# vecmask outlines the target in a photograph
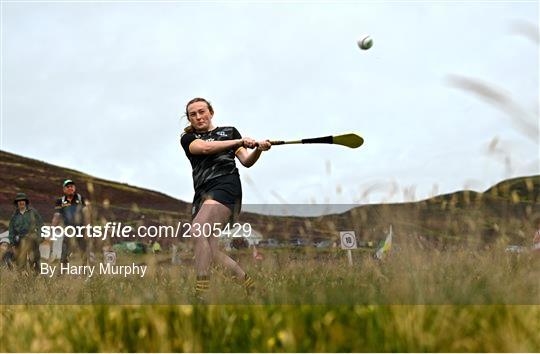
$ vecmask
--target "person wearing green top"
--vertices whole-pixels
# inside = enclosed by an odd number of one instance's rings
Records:
[[[152,251],[154,254],[159,253],[161,252],[161,248],[160,244],[156,241],[155,240],[152,246]]]
[[[19,269],[25,268],[27,264],[27,259],[30,258],[30,263],[33,270],[39,271],[40,254],[39,249],[39,245],[41,241],[41,229],[43,222],[41,217],[37,210],[29,206],[29,199],[25,193],[17,193],[13,203],[16,207],[9,224],[9,240],[12,246],[16,264]]]

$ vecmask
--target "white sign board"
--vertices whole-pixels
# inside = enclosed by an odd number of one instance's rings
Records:
[[[39,249],[41,257],[41,258],[45,259],[49,259],[51,252],[51,247],[49,243],[43,242],[39,245]]]
[[[105,264],[106,263],[113,265],[116,263],[116,252],[112,251],[105,251],[106,252],[103,252]]]
[[[340,231],[341,244],[341,248],[346,250],[355,249],[357,248],[357,239],[356,241],[355,231]]]

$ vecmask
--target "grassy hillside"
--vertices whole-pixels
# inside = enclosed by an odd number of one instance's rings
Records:
[[[77,184],[77,191],[91,201],[96,211],[96,220],[132,221],[139,220],[143,214],[147,224],[157,224],[164,223],[167,218],[188,218],[191,205],[159,192],[98,178],[70,169],[27,158],[0,150],[0,218],[4,223],[13,211],[12,201],[16,193],[20,191],[27,193],[34,207],[38,209],[46,222],[52,220],[54,200],[62,195],[62,182],[66,179],[73,179]]]

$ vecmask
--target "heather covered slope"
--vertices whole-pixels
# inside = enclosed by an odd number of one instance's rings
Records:
[[[139,219],[143,214],[149,222],[157,222],[166,215],[187,217],[190,206],[189,204],[166,195],[162,193],[94,177],[78,171],[49,164],[45,162],[27,158],[0,150],[0,220],[5,221],[13,211],[12,200],[16,192],[23,191],[28,195],[32,203],[40,212],[46,221],[52,219],[54,200],[62,194],[62,181],[68,178],[73,179],[77,184],[78,192],[85,196],[98,210],[101,216],[118,221],[125,221]]]
[[[423,244],[438,245],[459,244],[482,245],[499,239],[508,242],[526,244],[533,229],[533,220],[540,216],[540,176],[529,176],[503,181],[483,192],[473,191],[462,191],[441,195],[418,202],[359,206],[344,213],[315,217],[282,217],[243,213],[239,221],[248,222],[265,236],[283,240],[297,237],[312,240],[324,238],[336,240],[340,230],[355,230],[360,240],[379,240],[389,224],[393,224],[396,236],[405,236]],[[179,221],[189,221],[190,203],[178,200],[159,192],[93,177],[84,173],[6,152],[0,150],[0,221],[5,226],[13,210],[12,199],[17,191],[26,192],[47,222],[52,218],[54,200],[61,192],[61,182],[68,177],[77,181],[78,190],[91,201],[96,211],[94,222],[102,224],[105,220],[130,223],[144,222],[148,225],[174,224]]]

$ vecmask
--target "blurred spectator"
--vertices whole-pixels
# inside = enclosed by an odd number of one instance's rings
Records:
[[[0,239],[0,252],[1,266],[6,266],[11,269],[13,266],[14,255],[12,249],[11,251],[10,243],[8,238],[4,238]]]
[[[35,272],[39,271],[40,256],[39,247],[41,240],[41,229],[43,222],[41,217],[37,210],[29,206],[30,202],[29,199],[25,193],[17,193],[14,202],[16,208],[11,218],[9,225],[9,239],[16,262],[19,269],[24,269],[27,265],[28,258],[30,258],[31,267]]]
[[[154,241],[152,247],[152,251],[155,255],[156,254],[161,252],[161,247],[159,243],[160,242]]]
[[[535,232],[533,240],[533,244],[532,248],[534,252],[535,251],[540,252],[540,217],[535,220],[535,222],[536,232]]]
[[[242,237],[243,238],[234,238],[231,242],[231,248],[240,249],[248,248],[249,244],[247,240],[246,239]]]
[[[255,245],[253,245],[253,256],[254,260],[261,261],[265,258],[264,257],[263,254],[258,251]]]
[[[52,221],[52,226],[58,226],[62,220],[65,226],[84,226],[90,223],[90,212],[87,206],[85,198],[78,193],[76,193],[76,187],[73,180],[68,179],[63,182],[63,196],[57,199],[55,205],[55,212]],[[81,253],[82,261],[85,266],[88,262],[89,258],[89,252],[86,235],[83,237],[75,237],[75,240]],[[61,263],[68,263],[68,255],[72,252],[70,242],[72,242],[73,238],[63,239],[62,246]]]

